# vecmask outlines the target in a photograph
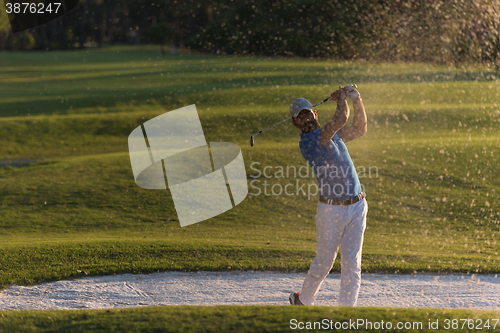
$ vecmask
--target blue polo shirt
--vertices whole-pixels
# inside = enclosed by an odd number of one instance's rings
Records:
[[[339,130],[327,144],[321,146],[321,127],[306,134],[300,133],[301,138],[299,145],[302,154],[305,159],[312,168],[316,176],[321,196],[335,200],[345,200],[353,198],[361,193],[361,186],[353,163],[346,147],[343,141],[340,137],[341,130]]]

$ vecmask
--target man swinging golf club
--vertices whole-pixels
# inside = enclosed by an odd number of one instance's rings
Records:
[[[302,154],[315,173],[320,191],[320,195],[315,218],[317,237],[316,255],[304,280],[301,292],[292,293],[289,298],[291,305],[314,305],[321,284],[331,270],[340,246],[341,250],[341,281],[339,299],[339,306],[356,306],[361,280],[361,261],[363,237],[366,226],[366,218],[368,207],[355,168],[344,143],[360,137],[367,132],[367,118],[359,92],[355,89],[346,92],[345,88],[340,88],[331,94],[331,100],[337,102],[335,114],[327,124],[321,127],[316,112],[309,101],[303,98],[298,98],[291,103],[290,110],[294,125],[301,130],[299,146]],[[352,99],[354,112],[352,126],[345,126],[350,114],[346,98]]]

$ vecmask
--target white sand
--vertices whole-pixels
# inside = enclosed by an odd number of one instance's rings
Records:
[[[165,305],[193,305],[248,304],[287,305],[289,292],[300,290],[305,274],[291,274],[268,272],[202,272],[194,273],[164,272],[145,275],[134,275],[130,274],[99,277],[87,277],[80,279],[61,281],[28,287],[14,285],[0,292],[0,309],[94,309]],[[495,275],[468,275],[464,274],[438,275],[423,274],[407,275],[363,274],[358,306],[449,308],[464,308],[500,310],[500,278]],[[340,274],[330,274],[321,288],[317,305],[337,305]]]

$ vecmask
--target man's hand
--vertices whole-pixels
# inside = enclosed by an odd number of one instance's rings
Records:
[[[340,96],[340,91],[341,89],[338,90],[331,93],[331,100],[335,101],[337,104]]]
[[[344,87],[339,87],[339,90],[335,91],[331,93],[331,100],[335,101],[338,104],[340,96],[341,91],[345,93],[345,96],[354,101],[360,98],[360,94],[356,89],[356,85],[347,85]]]
[[[344,87],[344,89],[346,92],[347,97],[353,101],[354,101],[360,98],[360,93],[356,90],[357,86],[355,85],[348,85]]]
[[[360,93],[355,89],[352,90],[346,94],[348,98],[349,98],[353,101],[360,99]]]

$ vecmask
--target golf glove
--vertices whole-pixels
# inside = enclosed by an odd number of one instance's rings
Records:
[[[360,93],[356,90],[357,86],[355,85],[346,85],[344,88],[345,93],[346,91],[346,96],[352,100],[353,101],[357,99],[359,99]]]

